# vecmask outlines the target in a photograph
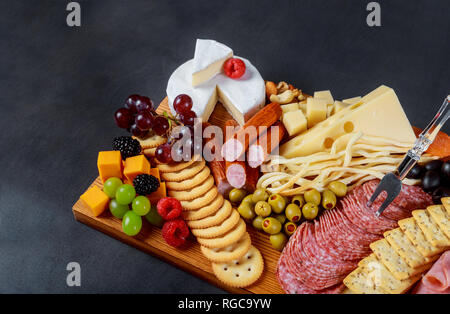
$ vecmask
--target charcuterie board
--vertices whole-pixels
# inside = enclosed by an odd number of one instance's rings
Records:
[[[187,249],[176,249],[168,245],[161,236],[161,230],[144,221],[142,230],[136,237],[130,237],[123,233],[121,221],[113,216],[107,211],[97,217],[93,215],[89,208],[85,206],[81,200],[77,200],[72,209],[76,220],[143,251],[157,257],[225,290],[231,293],[242,293],[275,294],[284,293],[279,285],[276,276],[276,266],[280,253],[271,247],[267,235],[257,231],[253,227],[248,227],[247,230],[251,237],[252,244],[259,249],[264,259],[265,267],[262,275],[257,282],[245,288],[234,288],[227,286],[222,283],[214,276],[210,262],[201,254],[200,245],[196,242],[192,242]],[[232,117],[219,102],[215,108],[209,120],[211,124],[222,127],[226,121]],[[169,111],[168,101],[166,97],[158,107],[157,112]],[[100,178],[98,178],[91,184],[101,187],[102,185]]]

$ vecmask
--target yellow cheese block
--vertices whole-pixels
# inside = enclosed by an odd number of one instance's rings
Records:
[[[109,198],[99,187],[95,186],[93,186],[80,196],[80,198],[84,203],[84,204],[90,208],[94,216],[98,216],[105,211],[109,204],[110,199]]]
[[[427,262],[431,262],[433,257],[444,251],[446,249],[433,246],[425,237],[425,236],[413,217],[411,217],[399,221],[398,223],[400,227],[405,234],[408,238],[415,246],[420,253],[425,257]]]
[[[289,103],[291,104],[281,105],[282,112],[284,113],[292,111],[296,111],[299,110],[299,104],[297,103]]]
[[[384,233],[385,238],[396,252],[402,257],[402,259],[406,261],[409,266],[416,268],[428,263],[427,262],[424,256],[418,251],[407,237],[399,227],[395,229],[391,230]]]
[[[307,127],[310,128],[314,126],[327,118],[327,103],[324,99],[318,98],[308,98],[307,100],[306,111],[306,116],[308,123]]]
[[[334,104],[334,100],[330,91],[328,90],[324,90],[326,91],[318,91],[314,92],[314,98],[319,98],[325,100],[326,104]]]
[[[301,133],[300,132],[306,131],[307,127],[307,120],[305,116],[301,110],[297,109],[296,111],[290,111],[283,114],[283,119],[282,121],[290,137],[291,136]]]
[[[385,138],[404,143],[413,146],[416,138],[411,126],[393,89],[386,86],[382,86],[362,98],[360,102],[349,106],[336,113],[324,121],[319,123],[309,130],[292,139],[280,147],[280,153],[283,157],[290,158],[308,155],[325,150],[325,142],[329,143],[346,133],[357,132],[361,131],[364,135],[376,136]]]
[[[341,101],[335,101],[332,114],[338,113],[339,112],[349,106],[349,104],[347,104]]]
[[[450,245],[450,240],[442,231],[439,227],[430,217],[426,210],[413,210],[412,214],[415,220],[427,239],[433,246],[442,247],[446,247]]]
[[[442,205],[435,205],[433,206],[428,206],[427,210],[432,219],[439,227],[448,238],[450,238],[450,214],[447,213],[445,209]]]

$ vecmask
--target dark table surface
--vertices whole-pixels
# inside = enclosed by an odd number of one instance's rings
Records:
[[[140,293],[219,293],[223,291],[186,273],[75,221],[71,211],[72,205],[97,175],[96,163],[97,151],[110,149],[112,137],[122,134],[114,125],[112,114],[130,93],[146,94],[158,103],[164,96],[167,81],[174,68],[193,56],[196,37],[215,39],[232,47],[236,54],[248,58],[259,70],[264,78],[275,81],[285,80],[307,91],[330,89],[337,100],[362,95],[383,84],[394,88],[412,124],[424,128],[450,90],[450,36],[450,1],[380,1],[382,27],[368,28],[366,21],[368,1],[355,0],[265,1],[257,0],[235,1],[118,1],[80,1],[82,26],[70,28],[66,24],[66,6],[69,1],[12,1],[0,0],[0,52],[1,168],[0,203],[0,293],[79,293],[131,292]],[[78,262],[81,266],[81,287],[67,287],[66,282],[68,262]]]

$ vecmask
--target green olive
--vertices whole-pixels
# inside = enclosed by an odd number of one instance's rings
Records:
[[[295,223],[288,221],[290,222],[285,223],[284,226],[284,232],[285,232],[287,236],[291,236],[296,230],[297,229],[297,225]]]
[[[282,251],[288,240],[285,234],[281,233],[274,234],[270,236],[270,241],[272,245],[276,250],[281,251]]]
[[[259,188],[255,190],[252,196],[252,199],[253,203],[257,203],[259,201],[265,201],[269,198],[269,194],[267,192],[264,188]]]
[[[331,190],[327,189],[325,189],[322,194],[322,207],[326,209],[331,209],[335,207],[337,201],[336,196]]]
[[[313,189],[306,191],[304,194],[304,198],[306,203],[312,203],[318,206],[321,202],[321,196],[320,192],[315,189]]]
[[[263,201],[258,201],[255,205],[255,210],[256,214],[260,216],[265,217],[269,216],[271,213],[271,208],[269,204],[267,202]]]
[[[295,204],[291,203],[286,208],[286,209],[285,213],[288,220],[292,222],[297,222],[301,219],[302,213],[300,207]]]
[[[347,193],[347,186],[343,183],[339,181],[334,181],[329,184],[329,189],[339,197],[344,197]]]
[[[247,194],[247,191],[243,189],[235,189],[237,188],[233,189],[229,192],[229,199],[231,202],[236,204],[241,202]]]
[[[254,201],[253,203],[252,198],[253,194],[251,194],[246,196],[242,199],[241,203],[250,203],[253,207],[254,203]]]
[[[286,218],[285,214],[275,214],[277,215],[273,215],[273,217],[280,221],[281,224],[284,224],[285,223],[287,218]]]
[[[274,194],[269,197],[268,202],[272,209],[272,211],[278,214],[282,213],[284,210],[286,205],[286,201],[285,200],[281,195],[277,194]]]
[[[275,218],[271,217],[268,217],[264,219],[262,223],[262,227],[265,232],[269,234],[276,234],[280,232],[282,228],[280,221]]]
[[[248,220],[252,220],[256,215],[252,205],[248,203],[243,203],[239,205],[238,210],[239,214],[245,219]]]
[[[291,202],[294,204],[295,204],[301,208],[302,208],[305,203],[305,199],[304,199],[303,195],[298,195],[293,197]]]
[[[303,206],[302,211],[303,215],[306,219],[311,220],[316,218],[318,213],[318,206],[315,204],[311,203],[307,203]]]
[[[264,218],[260,216],[256,216],[253,220],[252,224],[254,228],[261,231],[262,229],[263,231],[262,225],[262,221],[263,223]]]

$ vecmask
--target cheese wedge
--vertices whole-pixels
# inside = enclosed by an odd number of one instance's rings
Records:
[[[319,123],[314,127],[287,142],[280,147],[280,155],[286,158],[291,158],[305,156],[325,150],[325,142],[329,142],[336,139],[346,133],[357,132],[361,132],[366,135],[382,137],[413,146],[416,138],[411,126],[393,89],[386,86],[381,86],[365,96],[357,103],[349,106],[325,120]]]
[[[424,256],[417,250],[407,237],[402,231],[401,229],[397,228],[384,233],[385,238],[392,247],[402,259],[406,261],[409,266],[416,268],[421,266],[427,263]]]
[[[427,209],[430,215],[432,220],[436,223],[447,237],[450,238],[450,214],[448,214],[442,205],[435,205],[433,206],[429,206]]]
[[[192,86],[197,86],[207,81],[222,71],[222,68],[225,61],[233,56],[233,52],[232,49],[216,41],[212,40],[197,39],[195,50],[193,65],[192,82]]]
[[[450,240],[442,231],[439,227],[430,217],[426,210],[413,210],[412,214],[415,220],[427,239],[433,246],[444,247],[450,246]]]
[[[427,262],[431,262],[433,260],[433,256],[438,256],[438,254],[442,252],[446,249],[433,246],[425,237],[425,236],[413,217],[411,217],[399,221],[398,223],[400,227],[405,234],[408,238],[415,246],[420,253],[425,257]]]

